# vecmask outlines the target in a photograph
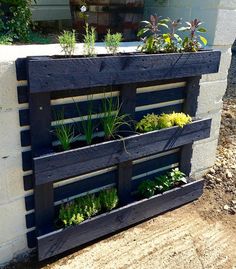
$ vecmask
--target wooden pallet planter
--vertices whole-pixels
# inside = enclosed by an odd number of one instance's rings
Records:
[[[149,199],[145,199],[134,202],[128,205],[90,219],[78,225],[56,231],[37,238],[37,242],[39,251],[39,260],[43,260],[84,244],[128,227],[134,224],[139,223],[145,220],[190,202],[200,197],[203,194],[204,180],[192,182],[182,186],[183,187],[173,189],[162,194],[155,195]]]
[[[211,125],[211,119],[206,119],[202,120],[197,120],[187,125],[183,128],[176,127],[150,132],[145,134],[135,135],[119,140],[108,142],[67,151],[59,153],[50,154],[43,156],[34,158],[35,184],[39,185],[64,179],[84,174],[125,162],[141,158],[160,152],[181,146],[209,137]]]
[[[34,237],[36,240],[39,260],[43,260],[75,247],[79,246],[149,218],[197,199],[203,192],[203,181],[191,182],[183,186],[155,196],[150,199],[146,199],[134,202],[132,194],[148,172],[160,173],[162,166],[170,168],[172,164],[177,164],[188,177],[191,170],[192,142],[210,137],[211,119],[197,119],[183,128],[175,127],[143,134],[136,134],[124,138],[58,153],[53,151],[51,129],[53,100],[115,91],[119,93],[119,99],[122,104],[121,113],[128,114],[134,120],[138,120],[147,113],[178,112],[182,111],[195,118],[199,92],[201,75],[219,72],[220,52],[216,51],[201,51],[196,53],[182,53],[145,55],[141,54],[128,54],[113,56],[102,56],[90,58],[80,57],[65,58],[61,57],[29,57],[25,59],[21,59],[16,63],[18,80],[28,80],[28,87],[22,87],[18,89],[18,96],[20,104],[29,102],[29,109],[20,110],[20,126],[30,125],[30,130],[23,130],[21,135],[23,147],[31,145],[31,152],[23,152],[23,171],[33,170],[33,175],[24,176],[26,189],[34,188],[34,196],[26,198],[26,208],[35,212],[27,216],[27,227],[32,229],[35,225],[36,229]],[[110,184],[116,184],[119,197],[119,208],[110,212],[85,221],[79,225],[62,230],[55,230],[54,223],[55,202],[60,202],[66,198],[85,192],[103,188]],[[65,187],[54,189],[54,183],[80,176],[87,176],[88,173],[96,174]],[[179,88],[165,88],[161,91],[149,88],[165,85],[174,85],[179,83],[183,86]],[[67,104],[68,111],[67,120],[76,117],[73,111],[73,104]],[[96,173],[111,167],[115,169],[107,173],[105,177]],[[86,102],[82,101],[82,111],[86,110]],[[72,196],[64,197],[64,190]],[[147,163],[141,164],[137,169],[139,160]],[[173,150],[178,152],[172,152],[165,156],[166,152]],[[161,166],[155,171],[157,162]],[[167,107],[157,106],[160,102]],[[157,153],[157,159],[151,159]],[[79,193],[75,193],[75,185]],[[171,162],[167,159],[171,155]]]

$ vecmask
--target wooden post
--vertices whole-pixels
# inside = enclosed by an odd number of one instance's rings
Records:
[[[124,136],[125,136],[131,132],[129,131],[133,130],[134,126],[133,122],[135,118],[136,96],[136,88],[137,88],[136,84],[131,84],[129,85],[125,85],[120,87],[120,99],[121,109],[120,113],[123,114],[127,114],[126,120],[131,122],[130,123],[130,127],[125,125],[120,130]],[[132,161],[125,161],[127,162],[120,163],[118,166],[118,193],[121,206],[122,205],[128,204],[130,202],[131,196],[131,181],[132,177],[133,169]]]
[[[197,110],[198,98],[200,91],[200,84],[201,76],[196,76],[198,77],[191,77],[187,79],[186,96],[184,105],[183,110],[183,112],[191,116],[191,117],[195,117],[196,115]],[[186,145],[181,148],[180,166],[180,170],[186,174],[188,177],[191,172],[191,162],[193,151],[193,143],[191,143]]]
[[[51,127],[51,116],[50,97],[50,93],[42,93],[38,94],[30,94],[29,100],[30,116],[31,141],[32,147],[32,158],[39,156],[42,154],[49,153],[52,146],[50,133]],[[34,184],[34,191],[35,213],[36,232],[36,236],[39,236],[53,230],[54,212],[53,184],[54,183],[46,183],[48,184],[38,185]]]

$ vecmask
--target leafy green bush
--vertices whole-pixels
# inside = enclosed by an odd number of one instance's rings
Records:
[[[73,55],[75,49],[76,41],[75,31],[73,30],[71,31],[62,31],[64,32],[60,35],[58,37],[59,42],[62,49],[65,55],[65,56],[69,56]]]
[[[106,211],[110,211],[115,208],[118,204],[118,200],[117,190],[114,188],[110,188],[112,189],[107,189],[100,192],[99,197],[101,204],[102,208]]]
[[[19,41],[28,42],[32,24],[32,16],[30,8],[31,4],[31,0],[2,0],[1,3],[2,8],[2,12],[0,12],[0,34],[8,36],[13,39]]]
[[[187,124],[189,124],[192,120],[192,118],[188,115],[184,113],[178,113],[172,112],[174,113],[168,114],[163,113],[159,116],[152,113],[145,116],[144,116],[142,120],[136,124],[136,130],[143,133],[147,132],[161,129],[165,128],[169,128],[173,126],[178,126],[182,128]]]
[[[109,29],[105,37],[105,45],[108,52],[109,53],[113,54],[113,55],[117,54],[120,44],[120,43],[122,39],[122,34],[120,33],[111,34],[110,30]]]
[[[155,193],[156,189],[156,185],[154,181],[150,180],[146,180],[144,181],[140,184],[138,188],[138,192],[141,197],[148,198],[152,197]]]
[[[162,176],[157,177],[153,180],[146,180],[141,183],[138,187],[138,192],[141,197],[145,198],[149,198],[153,196],[154,194],[162,192],[167,191],[176,186],[187,183],[186,175],[177,168],[175,168],[170,172],[165,175],[160,175]]]
[[[187,52],[195,52],[207,45],[207,41],[205,37],[198,34],[201,33],[205,33],[206,29],[199,26],[203,23],[197,19],[188,22],[186,27],[178,27],[181,23],[181,19],[173,20],[169,18],[161,19],[161,17],[156,15],[150,15],[150,21],[142,21],[140,24],[140,30],[138,33],[138,35],[144,43],[141,46],[141,51],[147,53],[157,53],[164,52],[169,53],[186,51]],[[177,33],[177,31],[188,31],[190,34],[182,39]],[[163,32],[160,27],[167,29],[167,32]]]
[[[90,218],[95,215],[99,213],[101,210],[101,206],[99,198],[97,197],[93,194],[89,194],[84,196],[83,196],[76,199],[75,202],[80,211],[81,214],[86,218]]]
[[[84,221],[85,220],[83,215],[80,213],[80,209],[79,208],[76,204],[72,202],[65,205],[62,205],[59,212],[59,217],[60,221],[64,224],[65,227],[78,224]]]
[[[141,119],[136,125],[136,130],[143,133],[153,131],[158,129],[159,120],[159,116],[152,113],[153,114],[148,114]]]

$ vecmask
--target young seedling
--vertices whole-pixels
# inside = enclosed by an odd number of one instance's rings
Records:
[[[195,19],[187,23],[186,21],[187,25],[186,27],[182,27],[177,30],[182,31],[187,31],[189,32],[189,36],[185,37],[183,41],[183,50],[187,52],[194,52],[198,51],[202,47],[207,45],[207,39],[198,33],[206,33],[207,31],[204,27],[200,27],[202,24],[201,20]]]
[[[92,57],[96,56],[95,49],[96,36],[95,29],[94,27],[89,27],[88,23],[87,22],[85,27],[84,44],[84,55],[88,57]]]
[[[64,52],[65,56],[72,56],[74,53],[76,42],[75,31],[73,30],[71,31],[65,31],[59,36],[58,37],[59,42],[63,52]]]
[[[71,143],[75,141],[77,138],[78,137],[74,135],[74,128],[73,124],[66,124],[64,121],[64,110],[58,112],[54,112],[55,118],[56,119],[55,124],[55,131],[54,131],[56,136],[59,141],[61,147],[63,151],[69,150],[71,147]]]
[[[105,45],[108,53],[110,53],[114,55],[118,53],[118,51],[122,38],[122,34],[120,33],[111,34],[111,32],[109,29],[105,37]]]

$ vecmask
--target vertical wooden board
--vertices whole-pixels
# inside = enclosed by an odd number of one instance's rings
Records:
[[[196,115],[197,108],[198,102],[198,98],[200,91],[200,84],[201,76],[196,76],[198,77],[191,77],[187,79],[186,96],[185,102],[183,106],[183,112],[190,115],[191,117],[195,117]],[[186,145],[181,148],[181,153],[180,170],[189,176],[191,172],[191,160],[193,152],[193,143],[191,143]]]
[[[33,157],[39,156],[44,153],[49,153],[51,146],[51,136],[50,132],[51,126],[50,94],[46,93],[47,94],[31,94],[29,99],[30,115],[31,138],[32,146],[32,153]],[[37,235],[41,235],[53,230],[54,214],[53,183],[47,183],[40,186],[35,185],[34,190],[35,211],[35,215],[36,231]]]
[[[18,82],[19,81],[28,79],[27,78],[27,67],[26,58],[18,58],[15,62],[16,70],[16,74]]]

